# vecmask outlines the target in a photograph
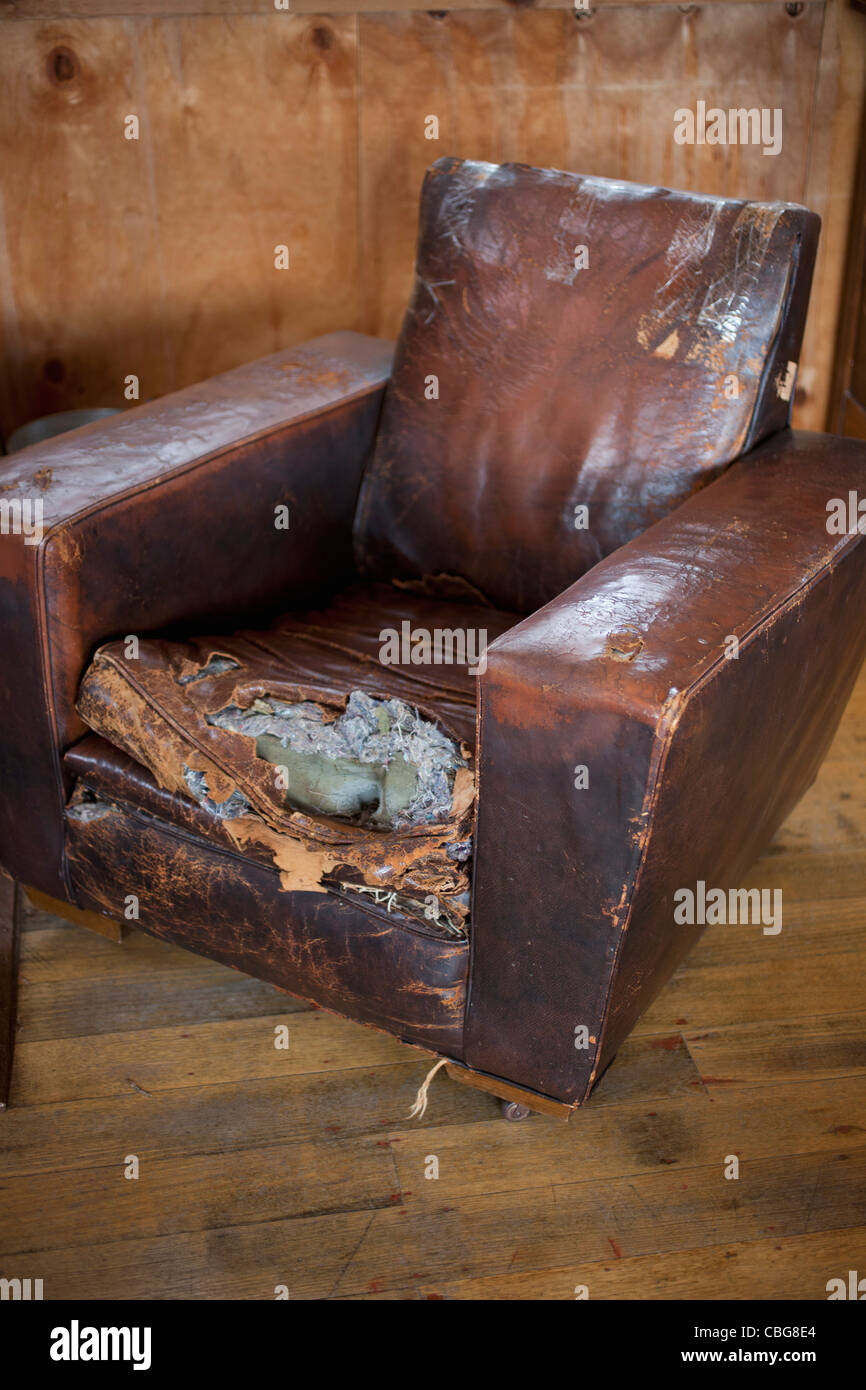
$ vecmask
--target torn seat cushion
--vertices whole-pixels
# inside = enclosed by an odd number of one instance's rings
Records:
[[[267,847],[252,846],[240,854],[225,830],[226,822],[191,800],[161,788],[146,769],[100,737],[90,733],[67,753],[64,766],[76,785],[67,809],[66,856],[77,905],[116,919],[124,914],[131,894],[136,901],[135,923],[148,933],[252,975],[331,1011],[375,1026],[428,1049],[461,1057],[470,944],[422,916],[418,919],[390,909],[391,894],[353,896],[346,891],[285,892]]]
[[[98,650],[80,685],[78,710],[89,727],[142,766],[181,805],[194,801],[217,819],[234,846],[253,857],[270,856],[287,891],[325,891],[329,887],[392,894],[457,928],[468,912],[469,867],[474,813],[475,676],[471,672],[485,646],[518,620],[488,608],[404,592],[392,585],[353,586],[320,611],[285,614],[269,630],[179,642],[156,639],[112,642]],[[452,643],[434,646],[434,635],[445,633]]]

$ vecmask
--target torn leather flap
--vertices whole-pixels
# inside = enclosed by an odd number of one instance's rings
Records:
[[[163,788],[203,802],[221,817],[225,831],[242,852],[253,843],[270,851],[287,891],[382,892],[389,908],[407,906],[434,921],[462,924],[469,910],[468,866],[474,822],[474,762],[467,746],[461,743],[450,789],[450,807],[444,817],[390,829],[293,807],[280,780],[279,751],[262,754],[260,739],[235,730],[244,724],[237,714],[307,704],[326,731],[346,712],[351,692],[329,688],[327,679],[315,685],[281,658],[241,634],[209,643],[140,642],[138,658],[128,659],[122,642],[100,648],[82,682],[77,705],[82,718],[93,729],[147,768]],[[367,665],[364,682],[373,701],[393,701],[393,678],[386,667]],[[451,737],[427,691],[427,700],[416,700],[412,709],[431,724],[444,746]]]

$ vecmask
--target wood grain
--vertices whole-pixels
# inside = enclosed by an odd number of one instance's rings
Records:
[[[128,1143],[140,1157],[163,1158],[210,1151],[213,1135],[218,1133],[221,1152],[276,1143],[319,1141],[369,1134],[371,1123],[386,1134],[402,1126],[428,1065],[425,1059],[270,1077],[194,1083],[148,1095],[128,1087],[124,1094],[101,1098],[27,1104],[17,1104],[5,1116],[0,1149],[0,1177],[106,1164],[112,1162],[118,1147]],[[608,1072],[594,1098],[594,1108],[615,1107],[629,1101],[654,1102],[692,1095],[701,1078],[684,1042],[673,1048],[652,1038],[627,1040],[620,1055],[622,1065]],[[434,1103],[412,1132],[426,1133],[439,1127],[495,1120],[499,1112],[496,1100],[470,1087],[444,1084],[437,1086]],[[137,1045],[146,1051],[151,1039],[139,1035]],[[155,981],[150,988],[154,1002],[158,992]]]
[[[144,400],[324,331],[345,327],[395,335],[411,284],[418,195],[424,169],[441,154],[527,162],[735,196],[804,201],[823,215],[824,227],[794,417],[800,427],[824,426],[866,80],[866,22],[839,0],[805,4],[795,15],[775,0],[718,0],[699,6],[602,3],[583,16],[562,0],[521,7],[498,0],[462,0],[459,10],[432,11],[427,0],[382,6],[379,0],[336,0],[324,15],[315,0],[293,0],[291,12],[276,12],[269,0],[128,0],[121,8],[111,0],[19,0],[1,5],[0,140],[7,151],[0,195],[0,429],[4,434],[39,414],[80,406],[123,405],[126,376],[137,375]],[[783,152],[766,158],[759,147],[677,146],[672,139],[674,110],[697,102],[783,108]],[[139,117],[140,139],[123,139],[124,118]],[[277,245],[289,246],[290,270],[273,268]],[[425,117],[439,117],[439,140],[425,140]]]
[[[408,1051],[393,1038],[316,1010],[292,1014],[281,1014],[148,1030],[147,1048],[142,1048],[140,1033],[102,1034],[38,1042],[22,1039],[17,1050],[12,1105],[128,1094],[131,1089],[151,1094],[184,1086],[338,1069],[345,1065],[346,1050],[350,1048],[356,1065],[384,1065],[406,1057]],[[289,1029],[289,1047],[283,1050],[275,1048],[275,1029],[283,1025]]]
[[[606,8],[579,22],[569,12],[528,10],[503,16],[487,13],[365,15],[360,21],[362,263],[365,267],[365,327],[387,335],[396,333],[410,284],[419,190],[424,168],[441,154],[557,166],[581,172],[733,196],[802,201],[806,190],[812,95],[822,41],[823,10],[808,6],[793,20],[782,6],[755,4],[728,10],[724,6],[660,9]],[[757,105],[783,108],[783,150],[769,158],[756,146],[677,145],[673,140],[674,112],[699,100],[724,107]],[[439,118],[439,140],[425,139],[425,116]]]
[[[34,23],[4,22],[0,54],[0,144],[16,156],[4,159],[0,245],[0,299],[2,303],[5,368],[0,378],[4,433],[41,414],[85,406],[120,406],[126,373],[140,373],[143,396],[163,394],[175,385],[169,336],[162,329],[168,313],[159,267],[158,220],[148,162],[141,154],[142,144],[123,140],[122,118],[140,104],[135,55],[136,37],[121,19],[75,20]]]
[[[864,74],[866,70],[866,21],[842,0],[827,0],[812,114],[808,175],[802,200],[822,217],[821,242],[803,348],[801,372],[796,395],[798,422],[803,428],[837,430],[839,422],[832,418],[831,390],[836,342],[860,150],[864,142]]]
[[[643,1299],[649,1296],[669,1300],[687,1299],[736,1300],[771,1299],[812,1300],[820,1296],[829,1280],[861,1265],[866,1247],[866,1229],[860,1228],[789,1237],[782,1242],[772,1239],[712,1246],[701,1249],[593,1262],[582,1265],[440,1284],[438,1296],[463,1300],[559,1300],[575,1298],[577,1288],[583,1285],[592,1299]],[[432,1287],[428,1284],[417,1291],[420,1298],[432,1295]]]
[[[0,383],[4,431],[43,413],[85,405],[123,406],[126,376],[137,375],[142,401],[331,329],[354,327],[358,314],[356,53],[354,19],[277,14],[232,17],[75,19],[4,22],[0,52],[0,143],[18,155],[4,163],[0,287],[7,364]],[[128,114],[139,118],[139,139],[123,138]],[[289,247],[289,269],[275,269],[275,247]]]
[[[96,16],[117,14],[154,16],[211,15],[221,16],[260,15],[275,8],[275,0],[0,0],[0,17],[7,13],[19,18],[42,16]],[[428,9],[431,0],[328,0],[328,13],[347,14],[372,12],[397,13]],[[460,4],[452,7],[462,11],[483,10],[506,11],[515,4],[527,0],[460,0]],[[321,12],[321,0],[288,0],[287,13],[300,14]],[[670,0],[596,0],[591,9],[627,4],[631,7],[658,4],[668,4]],[[532,0],[537,9],[574,9],[574,0]],[[750,0],[704,0],[705,5],[746,3]],[[805,0],[813,5],[818,0]]]
[[[487,1128],[469,1124],[447,1128],[436,1137],[435,1152],[440,1163],[438,1180],[425,1180],[425,1159],[431,1148],[430,1136],[404,1130],[390,1139],[406,1205],[435,1208],[476,1194],[511,1193],[563,1184],[657,1173],[660,1167],[691,1169],[697,1156],[718,1155],[718,1190],[737,1187],[722,1175],[727,1156],[738,1156],[743,1180],[752,1164],[784,1154],[836,1153],[842,1139],[849,1154],[866,1146],[866,1125],[856,1124],[865,1085],[862,1076],[838,1078],[831,1087],[819,1082],[793,1083],[765,1094],[762,1106],[739,1089],[734,1067],[726,1063],[732,1073],[728,1085],[703,1094],[703,1103],[689,1097],[584,1110],[567,1125],[546,1123],[543,1147],[539,1146],[531,1131],[541,1122],[533,1117],[519,1126],[505,1123]]]
[[[866,1222],[866,1150],[851,1155],[806,1154],[754,1161],[736,1182],[723,1180],[720,1165],[663,1168],[658,1171],[618,1178],[526,1187],[519,1193],[477,1194],[455,1202],[419,1203],[409,1209],[374,1212],[366,1233],[333,1291],[340,1296],[411,1286],[416,1276],[435,1288],[441,1282],[558,1266],[621,1258],[678,1252],[686,1239],[690,1250],[731,1242],[777,1239]],[[824,1285],[813,1271],[801,1271],[800,1278],[812,1297],[825,1297]],[[550,1125],[570,1133],[573,1127]]]
[[[10,1092],[17,1024],[18,970],[20,915],[20,888],[5,872],[0,871],[0,1110],[6,1110]]]
[[[129,1141],[121,1145],[109,1164],[53,1173],[49,1187],[42,1175],[16,1178],[19,1201],[4,1213],[4,1241],[9,1252],[26,1251],[34,1259],[45,1247],[87,1245],[93,1240],[87,1213],[101,1209],[100,1226],[105,1242],[269,1220],[323,1214],[331,1211],[374,1210],[401,1202],[391,1154],[370,1136],[349,1140],[331,1139],[324,1154],[320,1144],[270,1145],[222,1154],[218,1172],[214,1170],[212,1154],[143,1158]],[[127,1176],[132,1158],[138,1159],[138,1177]]]
[[[125,931],[124,924],[112,918],[78,908],[72,904],[63,902],[32,888],[27,888],[27,897],[34,906],[47,914],[61,917],[74,924],[85,928],[118,943],[122,942]]]

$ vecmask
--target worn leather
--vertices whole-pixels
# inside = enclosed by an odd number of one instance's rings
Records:
[[[866,538],[828,531],[827,503],[862,489],[866,454],[860,444],[786,429],[819,222],[800,208],[701,198],[539,170],[439,161],[424,185],[417,280],[371,465],[390,352],[376,340],[337,334],[19,455],[0,466],[0,496],[44,495],[48,533],[39,547],[0,537],[0,622],[14,661],[0,672],[0,863],[25,882],[117,918],[133,892],[144,928],[551,1100],[580,1103],[700,931],[674,920],[674,894],[699,883],[732,890],[816,774],[866,649]],[[326,818],[281,819],[259,799],[260,830],[242,837],[186,794],[175,765],[192,750],[223,792],[239,780],[257,798],[253,766],[228,754],[203,717],[240,684],[248,694],[275,688],[337,708],[350,688],[407,699],[467,745],[479,780],[456,833],[474,827],[474,875],[467,944],[394,899],[394,871],[415,873],[409,845],[374,837],[362,845]],[[379,632],[408,620],[413,627],[485,627],[492,641],[484,674],[378,661]],[[229,646],[242,671],[198,682],[180,703],[176,678]],[[82,711],[105,738],[89,733],[73,701],[96,646],[103,648],[82,689]],[[290,531],[273,528],[274,505],[291,505]],[[120,638],[143,637],[134,673]],[[577,243],[589,246],[589,266],[572,274]],[[574,529],[575,506],[589,506],[589,528]],[[423,399],[427,377],[438,377],[439,399]]]
[[[827,503],[863,486],[866,451],[855,441],[785,431],[768,441],[664,520],[602,562],[562,595],[492,644],[480,686],[479,805],[471,930],[472,958],[465,1050],[467,1064],[565,1102],[581,1102],[628,1032],[699,935],[700,927],[675,925],[673,895],[679,888],[734,888],[811,782],[828,748],[866,651],[866,536],[828,534]],[[739,638],[739,657],[725,659],[728,637]],[[588,768],[589,787],[575,787],[577,766]],[[588,1028],[589,1047],[574,1046],[578,1027]],[[729,932],[761,932],[761,926],[730,925]]]
[[[714,198],[517,165],[442,159],[429,170],[422,194],[415,283],[396,354],[371,467],[366,471],[356,527],[359,564],[369,574],[412,578],[442,572],[465,579],[501,609],[528,613],[557,595],[596,562],[661,518],[755,442],[788,423],[793,382],[784,375],[798,359],[819,226],[817,216],[795,205]],[[586,246],[590,264],[575,271],[575,247]],[[575,527],[577,506],[588,507],[588,526]]]
[[[185,794],[162,787],[142,764],[102,737],[91,733],[72,746],[64,756],[64,770],[71,785],[90,790],[103,800],[121,802],[134,809],[145,812],[197,837],[211,840],[230,851],[236,848],[226,831],[224,821]],[[247,855],[272,868],[273,856],[267,848],[250,845]]]
[[[390,585],[357,585],[340,594],[324,609],[282,615],[271,628],[185,642],[142,641],[133,659],[120,641],[99,649],[82,682],[77,708],[88,726],[150,770],[158,784],[181,797],[189,795],[185,769],[194,768],[205,775],[211,796],[220,802],[240,791],[255,813],[225,823],[234,843],[269,845],[287,890],[312,875],[317,884],[334,877],[334,860],[354,871],[365,885],[412,894],[421,904],[429,893],[464,918],[468,901],[467,853],[457,851],[471,840],[474,817],[474,773],[471,753],[475,738],[476,692],[470,657],[518,621],[515,615],[398,590]],[[443,821],[389,832],[311,816],[285,805],[285,793],[275,787],[274,766],[257,755],[254,740],[212,724],[212,717],[229,707],[248,709],[255,700],[271,698],[287,703],[316,702],[330,718],[340,712],[353,689],[381,699],[402,698],[464,747],[467,766],[454,782],[451,814]],[[407,641],[404,661],[385,665],[379,660],[383,632],[412,634],[471,632],[463,664],[413,664],[413,646]],[[214,657],[233,662],[230,669],[207,675]]]
[[[69,818],[67,843],[71,880],[78,903],[85,908],[122,920],[129,894],[138,898],[138,926],[155,935],[232,966],[336,1012],[383,1029],[426,1048],[460,1057],[469,946],[369,902],[348,901],[341,895],[284,891],[277,870],[168,820],[147,813],[125,800],[106,801],[103,815],[86,821]]]
[[[63,867],[63,806],[69,787],[62,782],[61,752],[87,730],[74,709],[78,683],[95,646],[113,636],[142,635],[182,621],[211,626],[278,609],[344,582],[351,573],[351,526],[362,469],[374,437],[391,348],[378,340],[342,332],[326,336],[9,457],[0,462],[0,499],[38,498],[43,501],[45,534],[40,546],[25,545],[24,536],[0,535],[0,620],[7,652],[0,681],[0,756],[4,790],[0,802],[0,863],[26,883],[63,898],[69,891]],[[290,530],[275,528],[275,506],[290,506]]]

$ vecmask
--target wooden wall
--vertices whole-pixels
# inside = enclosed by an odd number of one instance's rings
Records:
[[[824,216],[824,232],[796,409],[800,426],[824,427],[866,75],[866,19],[841,0],[800,4],[715,0],[700,5],[602,4],[587,17],[562,0],[516,5],[503,0],[464,0],[459,10],[433,13],[409,4],[381,13],[382,0],[332,0],[329,14],[306,13],[322,0],[292,0],[289,13],[261,0],[0,0],[0,286],[0,428],[5,433],[35,415],[82,405],[123,404],[123,378],[136,374],[143,400],[332,328],[351,327],[388,335],[396,333],[410,284],[417,198],[424,168],[442,154],[536,163],[723,194],[803,201]],[[700,99],[711,105],[783,108],[783,150],[774,158],[757,147],[679,146],[673,142],[673,112]],[[290,269],[274,269],[274,246],[289,246]],[[439,117],[440,140],[425,139],[425,116]],[[139,117],[139,140],[124,139],[124,118]]]

